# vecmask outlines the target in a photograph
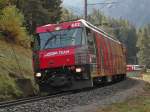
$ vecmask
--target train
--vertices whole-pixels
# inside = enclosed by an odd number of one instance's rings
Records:
[[[101,29],[93,25],[89,22],[83,19],[78,19],[78,20],[63,22],[55,24],[49,24],[42,26],[36,27],[36,36],[32,42],[33,54],[33,65],[35,81],[39,86],[40,91],[48,91],[61,90],[63,91],[74,90],[93,87],[96,84],[100,84],[125,79],[126,75],[126,47],[120,42],[118,40]]]
[[[142,71],[145,70],[145,65],[133,65],[129,64],[127,65],[126,66],[127,72]]]

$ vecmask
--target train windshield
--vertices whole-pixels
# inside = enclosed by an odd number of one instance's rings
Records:
[[[57,48],[61,48],[71,46],[82,45],[83,35],[83,29],[81,28],[76,28],[72,29],[61,30],[53,32],[40,33],[39,36],[39,40],[38,38],[39,42],[40,46],[39,46],[41,50],[46,49]]]

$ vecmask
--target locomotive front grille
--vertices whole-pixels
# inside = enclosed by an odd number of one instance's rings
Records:
[[[87,64],[89,60],[89,57],[87,53],[77,53],[75,57],[75,61],[77,66],[79,63],[79,65],[83,64]]]

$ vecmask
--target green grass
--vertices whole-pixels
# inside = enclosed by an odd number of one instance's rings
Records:
[[[142,94],[135,98],[132,98],[124,102],[120,103],[116,103],[109,106],[103,108],[99,108],[97,112],[150,112],[150,82],[149,84],[150,80],[150,76],[149,74],[145,74],[143,79],[147,81],[147,83],[145,85],[144,90],[145,90]]]
[[[20,46],[13,45],[13,48],[15,52],[15,54],[14,56],[14,51],[13,53],[11,45],[3,41],[0,41],[0,68],[2,68],[2,72],[0,74],[4,74],[2,73],[7,71],[8,73],[13,72],[16,74],[17,74],[18,77],[22,77],[31,76],[32,72],[31,54],[31,50],[30,49],[26,49]],[[16,55],[22,72],[20,74],[19,66],[18,68],[18,63],[16,61],[15,56]]]
[[[150,96],[143,96],[145,97],[140,97],[134,98],[122,103],[114,104],[113,105],[106,108],[106,107],[102,109],[100,109],[96,112],[149,112],[150,110]]]
[[[21,91],[16,83],[16,79],[18,78],[29,79],[33,80],[32,62],[31,57],[31,51],[30,49],[26,49],[20,46],[14,45],[13,46],[14,51],[15,51],[15,55],[14,54],[14,52],[13,53],[11,45],[2,40],[0,40],[0,101],[10,99],[17,98],[23,96],[23,95],[22,91]],[[16,55],[21,69],[21,73],[18,66],[18,63],[16,61],[15,56]]]
[[[143,79],[148,82],[150,82],[150,73],[146,73],[143,75]]]

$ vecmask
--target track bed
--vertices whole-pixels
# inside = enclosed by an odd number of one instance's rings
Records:
[[[141,80],[129,79],[126,80],[121,82],[108,86],[97,88],[91,90],[79,92],[72,94],[62,96],[51,98],[46,99],[38,101],[36,101],[28,103],[15,106],[8,107],[1,109],[0,108],[0,112],[40,112],[38,111],[45,112],[84,112],[91,111],[90,109],[96,108],[96,106],[101,106],[112,103],[121,101],[127,98],[128,97],[132,97],[132,96],[137,94],[140,89],[138,88],[145,84]],[[127,93],[129,94],[126,94]]]

